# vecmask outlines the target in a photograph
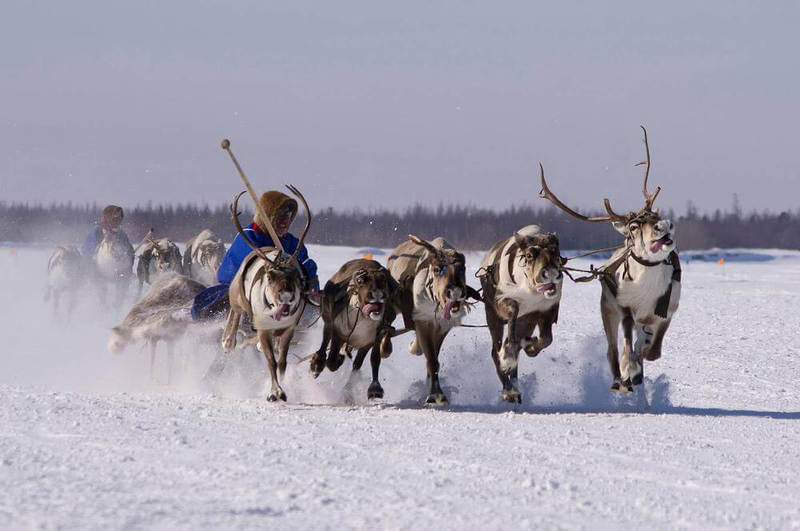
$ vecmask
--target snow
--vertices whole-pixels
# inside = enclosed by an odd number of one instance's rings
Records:
[[[553,345],[533,359],[523,356],[519,362],[523,403],[516,407],[500,402],[500,387],[490,359],[487,329],[458,328],[443,343],[441,379],[452,406],[434,411],[420,405],[426,395],[424,358],[408,354],[409,335],[395,339],[393,355],[380,366],[386,398],[378,404],[366,403],[369,362],[348,386],[350,362],[313,380],[305,363],[292,356],[284,386],[289,403],[268,404],[266,368],[254,352],[240,351],[211,385],[200,380],[214,357],[213,332],[203,331],[182,343],[174,383],[166,385],[165,353],[160,351],[154,383],[148,380],[148,356],[135,347],[119,357],[104,351],[110,327],[120,322],[127,308],[99,310],[91,296],[65,320],[54,321],[42,298],[49,249],[0,247],[0,269],[8,280],[0,293],[2,349],[0,359],[0,528],[315,528],[542,528],[800,528],[800,451],[800,367],[796,312],[800,285],[800,252],[752,252],[770,260],[717,263],[697,258],[684,265],[682,304],[666,337],[663,359],[646,365],[644,390],[624,398],[611,395],[599,309],[599,285],[566,283]],[[358,252],[353,248],[311,246],[323,280]],[[301,358],[317,347],[319,324],[293,352]],[[482,324],[484,311],[478,305],[464,322]],[[481,253],[467,253],[468,268],[477,268]]]

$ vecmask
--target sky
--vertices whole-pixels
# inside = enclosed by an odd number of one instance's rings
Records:
[[[137,204],[186,202],[215,205],[226,203],[243,187],[230,160],[218,146],[222,137],[230,138],[233,150],[258,191],[293,183],[304,192],[312,208],[403,209],[412,204],[459,204],[500,209],[513,205],[539,205],[538,164],[543,163],[550,188],[565,202],[582,210],[599,209],[607,196],[617,212],[642,205],[641,168],[633,167],[644,155],[640,123],[647,127],[652,155],[651,186],[663,186],[656,205],[683,212],[690,200],[701,211],[731,208],[734,193],[745,211],[797,209],[799,192],[800,50],[800,3],[783,1],[617,2],[439,2],[97,1],[48,2],[4,0],[0,30],[0,200],[17,201]]]

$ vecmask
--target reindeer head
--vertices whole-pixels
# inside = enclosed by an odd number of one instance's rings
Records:
[[[653,204],[661,189],[658,186],[652,194],[648,193],[647,186],[651,162],[648,139],[646,129],[642,126],[643,133],[647,159],[636,164],[645,166],[642,191],[646,202],[643,207],[636,211],[632,211],[625,215],[620,215],[613,211],[609,199],[604,198],[604,206],[608,216],[590,217],[577,213],[565,205],[550,191],[545,180],[543,168],[540,163],[540,176],[541,188],[540,197],[547,199],[560,209],[581,220],[593,222],[611,222],[614,228],[626,238],[626,246],[639,258],[650,261],[662,261],[675,249],[674,233],[675,227],[671,220],[661,218],[657,209],[653,209]]]
[[[278,321],[293,314],[302,300],[303,288],[303,281],[299,270],[293,264],[281,261],[278,259],[265,265],[265,270],[264,274],[265,280],[262,284],[263,294],[266,307],[271,309],[271,315],[274,320]]]
[[[152,268],[156,271],[160,273],[166,272],[174,270],[179,262],[175,252],[174,244],[166,238],[162,238],[157,240],[150,239],[151,249],[151,259],[150,263]]]
[[[563,276],[561,269],[563,263],[560,253],[558,237],[554,234],[533,234],[525,235],[515,232],[514,236],[516,248],[516,259],[523,270],[530,290],[541,294],[550,299],[559,297],[562,288]]]
[[[465,301],[467,294],[467,287],[465,277],[466,268],[464,255],[454,249],[436,247],[431,243],[415,235],[409,235],[410,240],[425,248],[429,253],[429,276],[430,288],[436,303],[442,310],[442,318],[449,321],[454,314],[461,316],[466,313]]]
[[[225,250],[224,244],[220,241],[206,240],[201,242],[197,251],[197,259],[202,267],[209,271],[216,272],[224,259]]]
[[[390,279],[386,270],[376,263],[375,267],[361,267],[354,272],[348,286],[348,290],[351,305],[360,308],[364,316],[376,321],[382,320],[384,314],[385,306],[389,301],[392,291]]]
[[[131,336],[129,330],[121,326],[117,326],[111,329],[111,334],[107,346],[108,351],[113,354],[121,354],[125,349],[131,340]]]

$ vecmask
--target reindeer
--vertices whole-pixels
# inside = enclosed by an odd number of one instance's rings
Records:
[[[76,246],[58,246],[49,259],[47,267],[47,283],[45,295],[45,301],[53,300],[53,314],[57,316],[61,295],[69,296],[67,316],[69,318],[70,310],[76,305],[78,292],[84,278],[84,261]]]
[[[372,381],[367,391],[368,399],[383,398],[384,392],[378,378],[381,359],[390,355],[388,339],[390,332],[390,325],[395,316],[391,303],[397,287],[388,270],[374,260],[357,259],[346,262],[326,284],[322,295],[321,312],[324,324],[322,343],[318,351],[312,355],[310,368],[313,376],[317,378],[325,367],[332,371],[338,370],[345,358],[340,352],[343,347],[348,353],[354,348],[357,352],[353,364],[353,372],[359,371],[367,354],[371,350]]]
[[[231,207],[231,216],[238,233],[253,250],[243,261],[231,284],[229,292],[230,307],[223,330],[222,345],[225,353],[229,353],[236,347],[236,337],[242,314],[246,314],[258,337],[257,349],[264,354],[270,374],[271,386],[268,401],[286,401],[287,397],[279,383],[278,375],[283,376],[286,369],[288,349],[306,302],[304,295],[307,280],[297,257],[311,225],[311,212],[305,199],[298,189],[290,185],[286,187],[302,202],[306,215],[306,223],[293,255],[286,255],[281,241],[263,209],[254,190],[230,149],[230,140],[224,139],[220,145],[230,156],[248,192],[276,247],[259,248],[248,238],[238,219],[238,201],[244,191],[236,196]],[[278,360],[274,358],[278,350]]]
[[[414,330],[416,335],[410,346],[411,354],[425,354],[428,380],[430,387],[426,404],[433,406],[447,405],[448,400],[439,384],[439,353],[444,340],[449,331],[460,324],[467,311],[467,296],[480,300],[477,291],[467,285],[465,279],[465,257],[440,236],[429,242],[415,235],[409,235],[409,239],[398,246],[388,258],[388,269],[399,286],[397,300],[399,309],[403,316],[405,328]]]
[[[189,312],[195,296],[204,289],[203,285],[182,275],[171,273],[162,276],[152,284],[143,298],[131,308],[120,325],[112,328],[107,347],[110,352],[119,354],[132,342],[143,341],[148,345],[150,356],[150,376],[152,380],[157,342],[162,341],[166,342],[168,353],[168,382],[171,381],[175,342],[183,335],[191,321]]]
[[[225,254],[225,246],[221,239],[211,230],[205,229],[187,242],[183,256],[183,270],[184,274],[206,285],[216,284],[217,279],[217,270],[222,262]]]
[[[521,403],[521,394],[516,387],[518,371],[518,356],[521,348],[529,357],[534,357],[553,342],[552,327],[557,322],[562,290],[563,275],[561,268],[564,262],[560,255],[558,236],[551,233],[544,233],[537,225],[529,225],[517,231],[510,237],[496,243],[482,260],[478,273],[483,290],[483,296],[486,318],[492,341],[492,356],[498,376],[503,387],[501,394],[502,399],[511,403]],[[503,325],[508,325],[504,342]],[[533,332],[538,327],[539,336],[533,336]]]
[[[153,240],[151,236],[152,228],[146,237],[146,241],[139,247],[140,251],[136,272],[139,282],[140,292],[144,283],[151,284],[160,276],[168,272],[183,273],[181,254],[176,244],[167,238],[161,238],[157,240]]]
[[[608,344],[607,356],[613,380],[611,390],[615,392],[633,392],[633,386],[642,384],[644,375],[644,360],[653,361],[660,358],[664,336],[678,307],[681,290],[681,268],[675,242],[675,227],[671,220],[661,218],[657,209],[653,209],[653,203],[662,188],[658,187],[650,194],[647,185],[651,162],[649,146],[646,129],[642,126],[647,159],[636,164],[645,166],[642,191],[646,202],[641,209],[620,215],[613,211],[609,199],[603,199],[607,216],[588,217],[575,212],[559,200],[548,188],[543,171],[540,172],[541,188],[540,196],[576,218],[591,222],[609,222],[624,238],[624,245],[599,269],[591,271],[590,279],[598,275],[602,286],[601,309],[603,325]],[[621,323],[624,341],[621,357],[618,350],[618,331]],[[636,330],[636,341],[633,345],[633,330]]]
[[[121,232],[103,227],[102,232],[102,239],[92,257],[98,277],[96,284],[101,300],[105,301],[107,285],[112,283],[116,289],[116,305],[119,306],[124,298],[132,277],[132,271],[134,259],[134,250],[127,238]]]

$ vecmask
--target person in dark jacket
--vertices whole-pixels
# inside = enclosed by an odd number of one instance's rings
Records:
[[[117,238],[122,240],[130,247],[130,242],[126,233],[120,228],[124,217],[124,213],[122,207],[115,205],[108,205],[102,210],[101,217],[97,224],[87,236],[80,249],[82,256],[86,258],[92,258],[95,252],[103,239],[103,231],[105,230],[115,234]]]
[[[251,247],[245,242],[241,235],[237,234],[217,271],[217,279],[220,284],[208,288],[197,295],[191,311],[193,319],[198,320],[223,316],[229,308],[228,291],[231,283],[243,261],[252,251]],[[269,218],[286,253],[292,254],[297,248],[299,241],[297,237],[289,233],[289,229],[297,214],[298,204],[294,199],[278,191],[268,191],[261,196],[260,202],[264,212]],[[317,265],[309,256],[304,244],[297,255],[297,259],[305,273],[308,287],[307,298],[315,304],[319,304],[319,283],[317,275]],[[253,223],[242,230],[257,247],[275,247],[274,243],[266,228],[266,223],[260,219],[260,214],[256,213]]]

